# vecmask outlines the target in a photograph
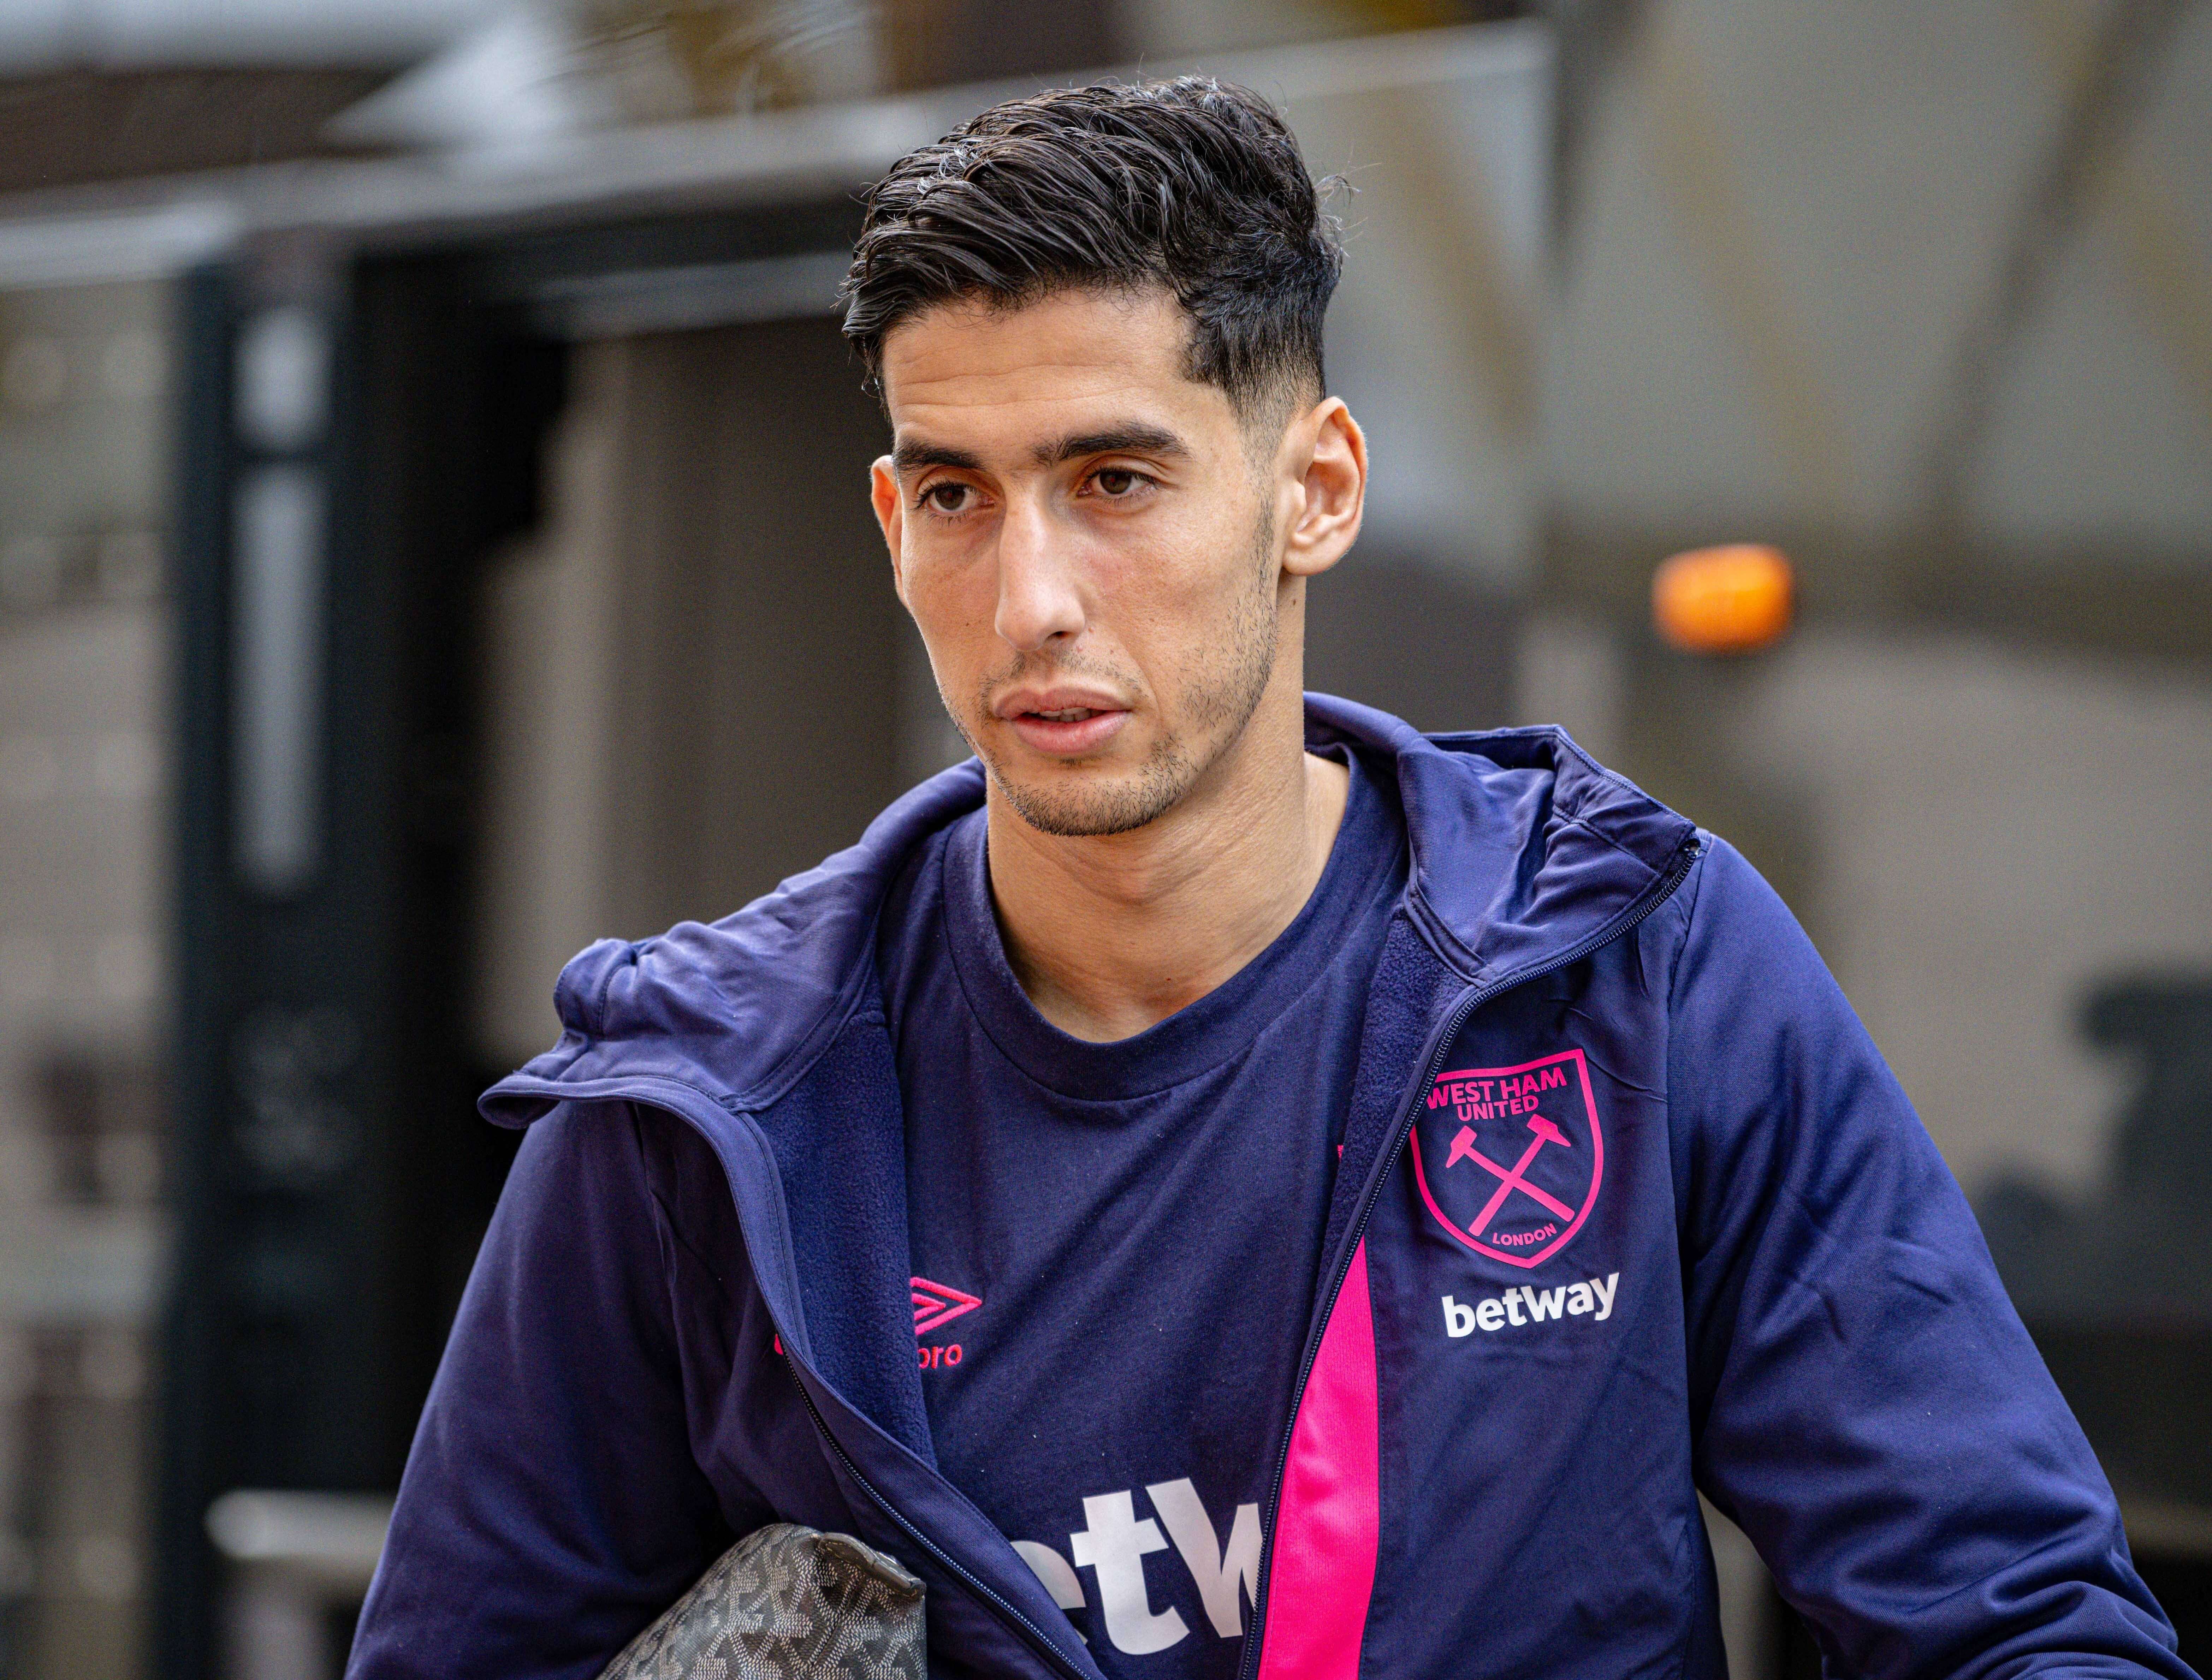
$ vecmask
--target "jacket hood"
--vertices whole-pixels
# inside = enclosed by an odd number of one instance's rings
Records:
[[[549,1083],[591,1095],[607,1082],[648,1077],[677,1082],[732,1111],[758,1111],[790,1090],[872,992],[875,926],[884,895],[917,845],[984,802],[984,772],[973,759],[929,779],[888,806],[854,845],[714,925],[688,922],[644,941],[599,940],[569,962],[555,989],[562,1040],[486,1093],[479,1106],[487,1118],[510,1127],[530,1124],[553,1107]],[[1391,715],[1326,695],[1306,696],[1308,742],[1343,745],[1394,771],[1412,853],[1407,908],[1443,961],[1474,984],[1545,961],[1599,932],[1662,874],[1695,834],[1693,826],[1589,758],[1556,726],[1425,736]]]

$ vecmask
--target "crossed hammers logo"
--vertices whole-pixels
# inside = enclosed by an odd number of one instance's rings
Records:
[[[1471,1160],[1501,1180],[1468,1228],[1470,1234],[1480,1236],[1511,1192],[1517,1190],[1533,1198],[1562,1219],[1571,1222],[1577,1216],[1573,1210],[1525,1178],[1526,1171],[1547,1143],[1571,1149],[1570,1140],[1549,1120],[1537,1113],[1527,1121],[1534,1138],[1510,1169],[1500,1166],[1476,1149],[1474,1128],[1462,1124],[1452,1143],[1444,1165],[1447,1170],[1464,1158]]]

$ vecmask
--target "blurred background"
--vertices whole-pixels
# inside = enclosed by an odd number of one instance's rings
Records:
[[[720,915],[848,839],[890,796],[957,753],[886,579],[862,484],[884,431],[830,312],[861,183],[987,102],[1097,69],[1217,71],[1281,102],[1316,169],[1346,178],[1350,264],[1328,325],[1331,378],[1369,428],[1376,461],[1368,536],[1311,597],[1311,682],[1444,729],[1561,721],[1595,755],[1744,847],[1805,920],[1979,1210],[2008,1285],[2121,1492],[2136,1552],[2201,1667],[2212,1655],[2212,3],[2186,0],[7,0],[0,7],[0,1680],[335,1675],[420,1403],[513,1143],[472,1117],[474,1092],[553,1038],[552,977],[587,939]],[[1740,1535],[1711,1513],[1736,1674],[1796,1680],[1819,1658]]]

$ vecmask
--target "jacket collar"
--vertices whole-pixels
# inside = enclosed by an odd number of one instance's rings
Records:
[[[917,846],[983,802],[984,773],[973,759],[928,779],[886,808],[854,845],[714,925],[687,922],[646,941],[600,940],[568,963],[556,988],[563,1038],[482,1098],[485,1117],[507,1125],[528,1125],[553,1106],[549,1084],[574,1089],[621,1078],[677,1080],[730,1110],[758,1112],[787,1094],[872,993],[875,925],[884,894]],[[1341,744],[1395,770],[1412,852],[1407,912],[1447,965],[1474,983],[1538,963],[1595,934],[1659,876],[1694,832],[1692,825],[1587,757],[1555,726],[1425,737],[1393,716],[1339,699],[1307,695],[1308,737],[1315,744]]]

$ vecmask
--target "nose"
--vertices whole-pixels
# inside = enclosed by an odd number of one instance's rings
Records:
[[[1069,547],[1042,508],[1018,501],[1006,510],[998,533],[999,592],[994,627],[1000,637],[1020,652],[1037,652],[1061,636],[1073,639],[1084,628],[1085,615]]]

